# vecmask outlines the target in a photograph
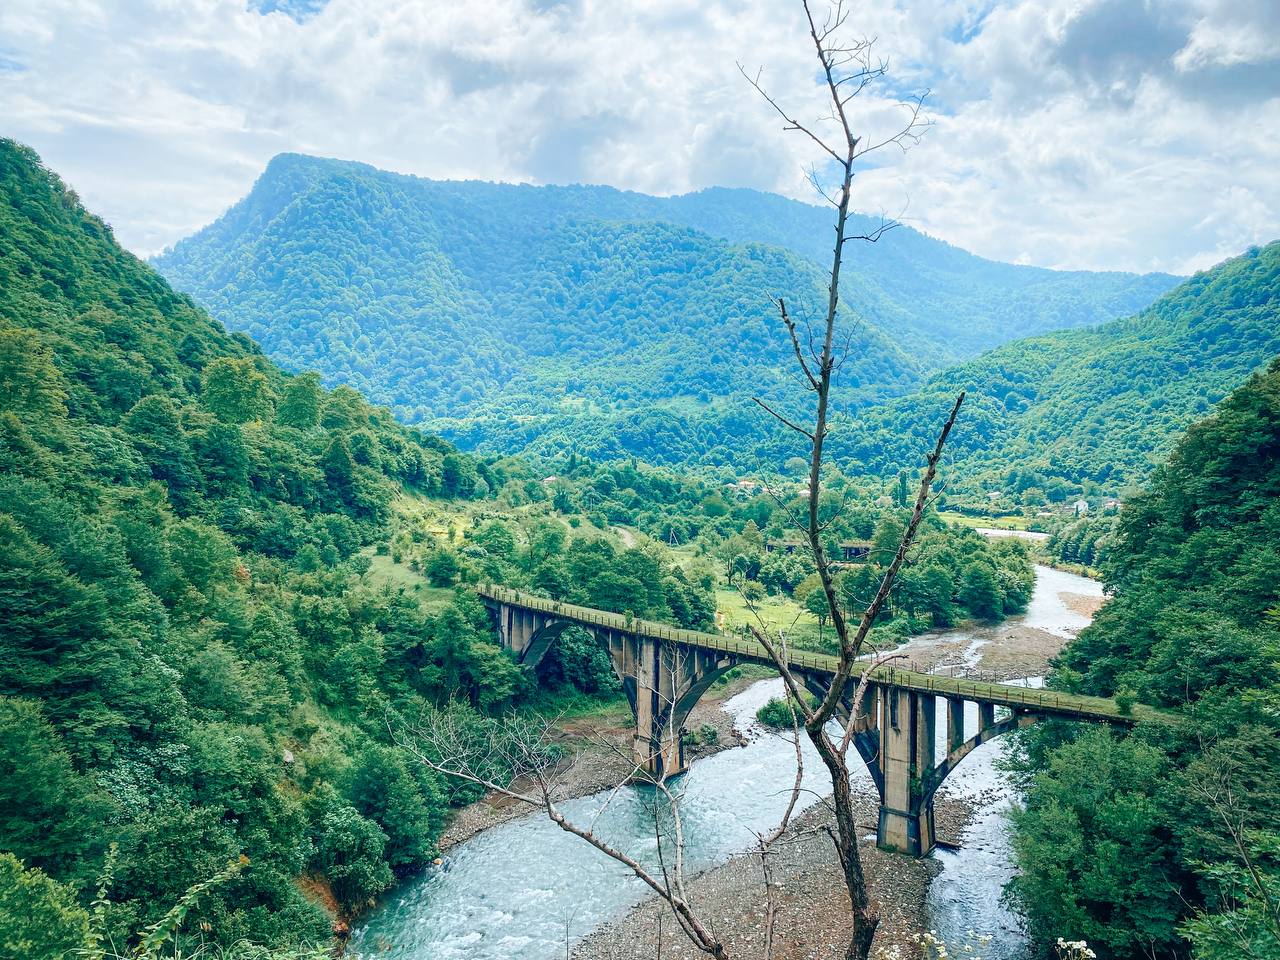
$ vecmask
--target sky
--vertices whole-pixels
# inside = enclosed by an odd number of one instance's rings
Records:
[[[797,117],[816,120],[823,110],[822,91],[799,0],[326,0],[6,0],[0,6],[0,134],[32,145],[139,256],[156,253],[214,219],[248,191],[271,157],[285,150],[360,161],[426,177],[538,183],[599,183],[656,194],[681,193],[714,185],[754,187],[817,203],[805,172],[818,157],[808,139],[786,131],[737,70],[741,62]],[[892,133],[903,117],[900,99],[926,90],[931,127],[918,147],[869,155],[855,182],[855,208],[889,215],[984,257],[1054,267],[1188,273],[1280,236],[1280,0],[881,0],[850,5],[849,34],[874,39],[891,72],[856,105],[855,124],[870,138]]]

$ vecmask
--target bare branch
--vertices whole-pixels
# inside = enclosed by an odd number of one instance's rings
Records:
[[[813,440],[813,434],[778,412],[758,397],[751,398],[755,403],[780,422],[791,429]]]
[[[784,122],[784,131],[797,131],[803,133],[821,149],[837,162],[841,162],[840,156],[828,145],[808,128],[789,116],[772,96],[768,94],[759,81],[760,75],[759,70],[754,78],[750,75],[742,64],[738,62],[737,67],[747,81],[778,114]]]
[[[812,373],[809,364],[803,355],[796,330],[796,325],[789,315],[783,297],[778,297],[775,301],[778,307],[782,321],[789,334],[797,361],[812,389],[817,390],[818,382]],[[810,337],[810,346],[813,344]]]

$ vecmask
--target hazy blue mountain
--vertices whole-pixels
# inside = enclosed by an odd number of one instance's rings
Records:
[[[825,294],[824,247],[831,235],[827,211],[751,190],[715,190],[662,199],[603,187],[532,187],[473,182],[440,182],[383,172],[358,164],[284,154],[273,161],[248,196],[217,221],[154,261],[157,267],[232,329],[248,332],[285,365],[319,369],[331,384],[347,383],[392,406],[407,420],[431,422],[463,444],[507,450],[576,448],[596,456],[636,454],[657,462],[747,462],[772,435],[748,400],[753,393],[776,399],[796,394],[770,296],[786,295],[798,311],[817,313]],[[935,369],[1017,336],[1101,321],[1139,310],[1176,281],[1165,275],[1066,273],[992,263],[902,227],[873,245],[855,245],[844,290],[854,337],[843,374],[847,397],[858,406],[905,393]]]

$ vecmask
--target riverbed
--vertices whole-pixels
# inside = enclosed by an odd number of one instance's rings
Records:
[[[624,868],[535,813],[492,828],[453,848],[439,867],[389,895],[354,933],[351,949],[402,960],[546,960],[565,956],[581,939],[596,930],[598,943],[646,898],[647,889]],[[724,704],[748,744],[696,761],[681,782],[689,870],[712,880],[726,862],[752,848],[756,832],[769,830],[781,817],[795,770],[795,747],[787,738],[761,730],[753,718],[757,708],[780,691],[778,679],[757,682]],[[940,790],[940,803],[964,803],[974,812],[957,850],[935,853],[937,874],[923,901],[927,924],[950,939],[962,941],[966,929],[991,934],[1000,946],[985,953],[996,960],[1019,960],[1024,949],[1016,918],[1000,906],[1000,889],[1011,874],[1005,815],[1012,797],[993,764],[1003,748],[998,739],[973,752]],[[911,644],[908,653],[940,670],[1008,673],[1009,664],[1021,665],[1006,647],[1033,644],[1039,668],[1022,676],[1042,674],[1046,657],[1089,621],[1072,597],[1102,597],[1096,582],[1038,566],[1036,590],[1027,613],[1001,625],[926,635]],[[596,820],[599,833],[643,862],[656,865],[657,846],[645,788],[627,787],[566,802],[562,811],[579,822]],[[801,808],[812,806],[830,789],[811,752]],[[854,786],[859,795],[872,793],[869,774],[858,766]],[[600,949],[598,956],[623,955]]]

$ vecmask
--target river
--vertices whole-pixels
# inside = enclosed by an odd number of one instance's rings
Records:
[[[647,889],[619,865],[535,813],[494,827],[451,850],[442,865],[391,893],[354,933],[351,949],[399,960],[548,960],[564,956],[569,945],[643,899]],[[718,864],[752,847],[755,833],[778,823],[795,770],[794,747],[787,739],[760,730],[753,717],[760,704],[781,693],[781,680],[761,680],[725,703],[738,728],[753,735],[748,744],[696,761],[682,781],[687,857],[691,872]],[[1016,919],[1000,906],[1000,889],[1011,875],[1005,815],[1012,797],[993,764],[1004,747],[999,739],[973,751],[942,789],[977,801],[978,811],[958,850],[936,852],[943,869],[931,885],[927,903],[929,925],[952,942],[962,942],[966,929],[994,935],[997,941],[984,954],[995,960],[1019,960],[1025,950]],[[1062,601],[1064,593],[1100,597],[1100,588],[1091,580],[1037,566],[1036,590],[1027,613],[998,627],[930,635],[922,643],[954,642],[976,664],[986,647],[1016,636],[1017,625],[1066,638],[1089,621]],[[564,813],[580,822],[599,816],[597,831],[644,862],[654,863],[656,848],[645,788],[627,787],[563,803]],[[816,792],[830,791],[815,755],[808,755],[806,785]],[[859,766],[856,789],[872,790],[869,774]],[[801,807],[817,802],[815,793],[804,793]]]

